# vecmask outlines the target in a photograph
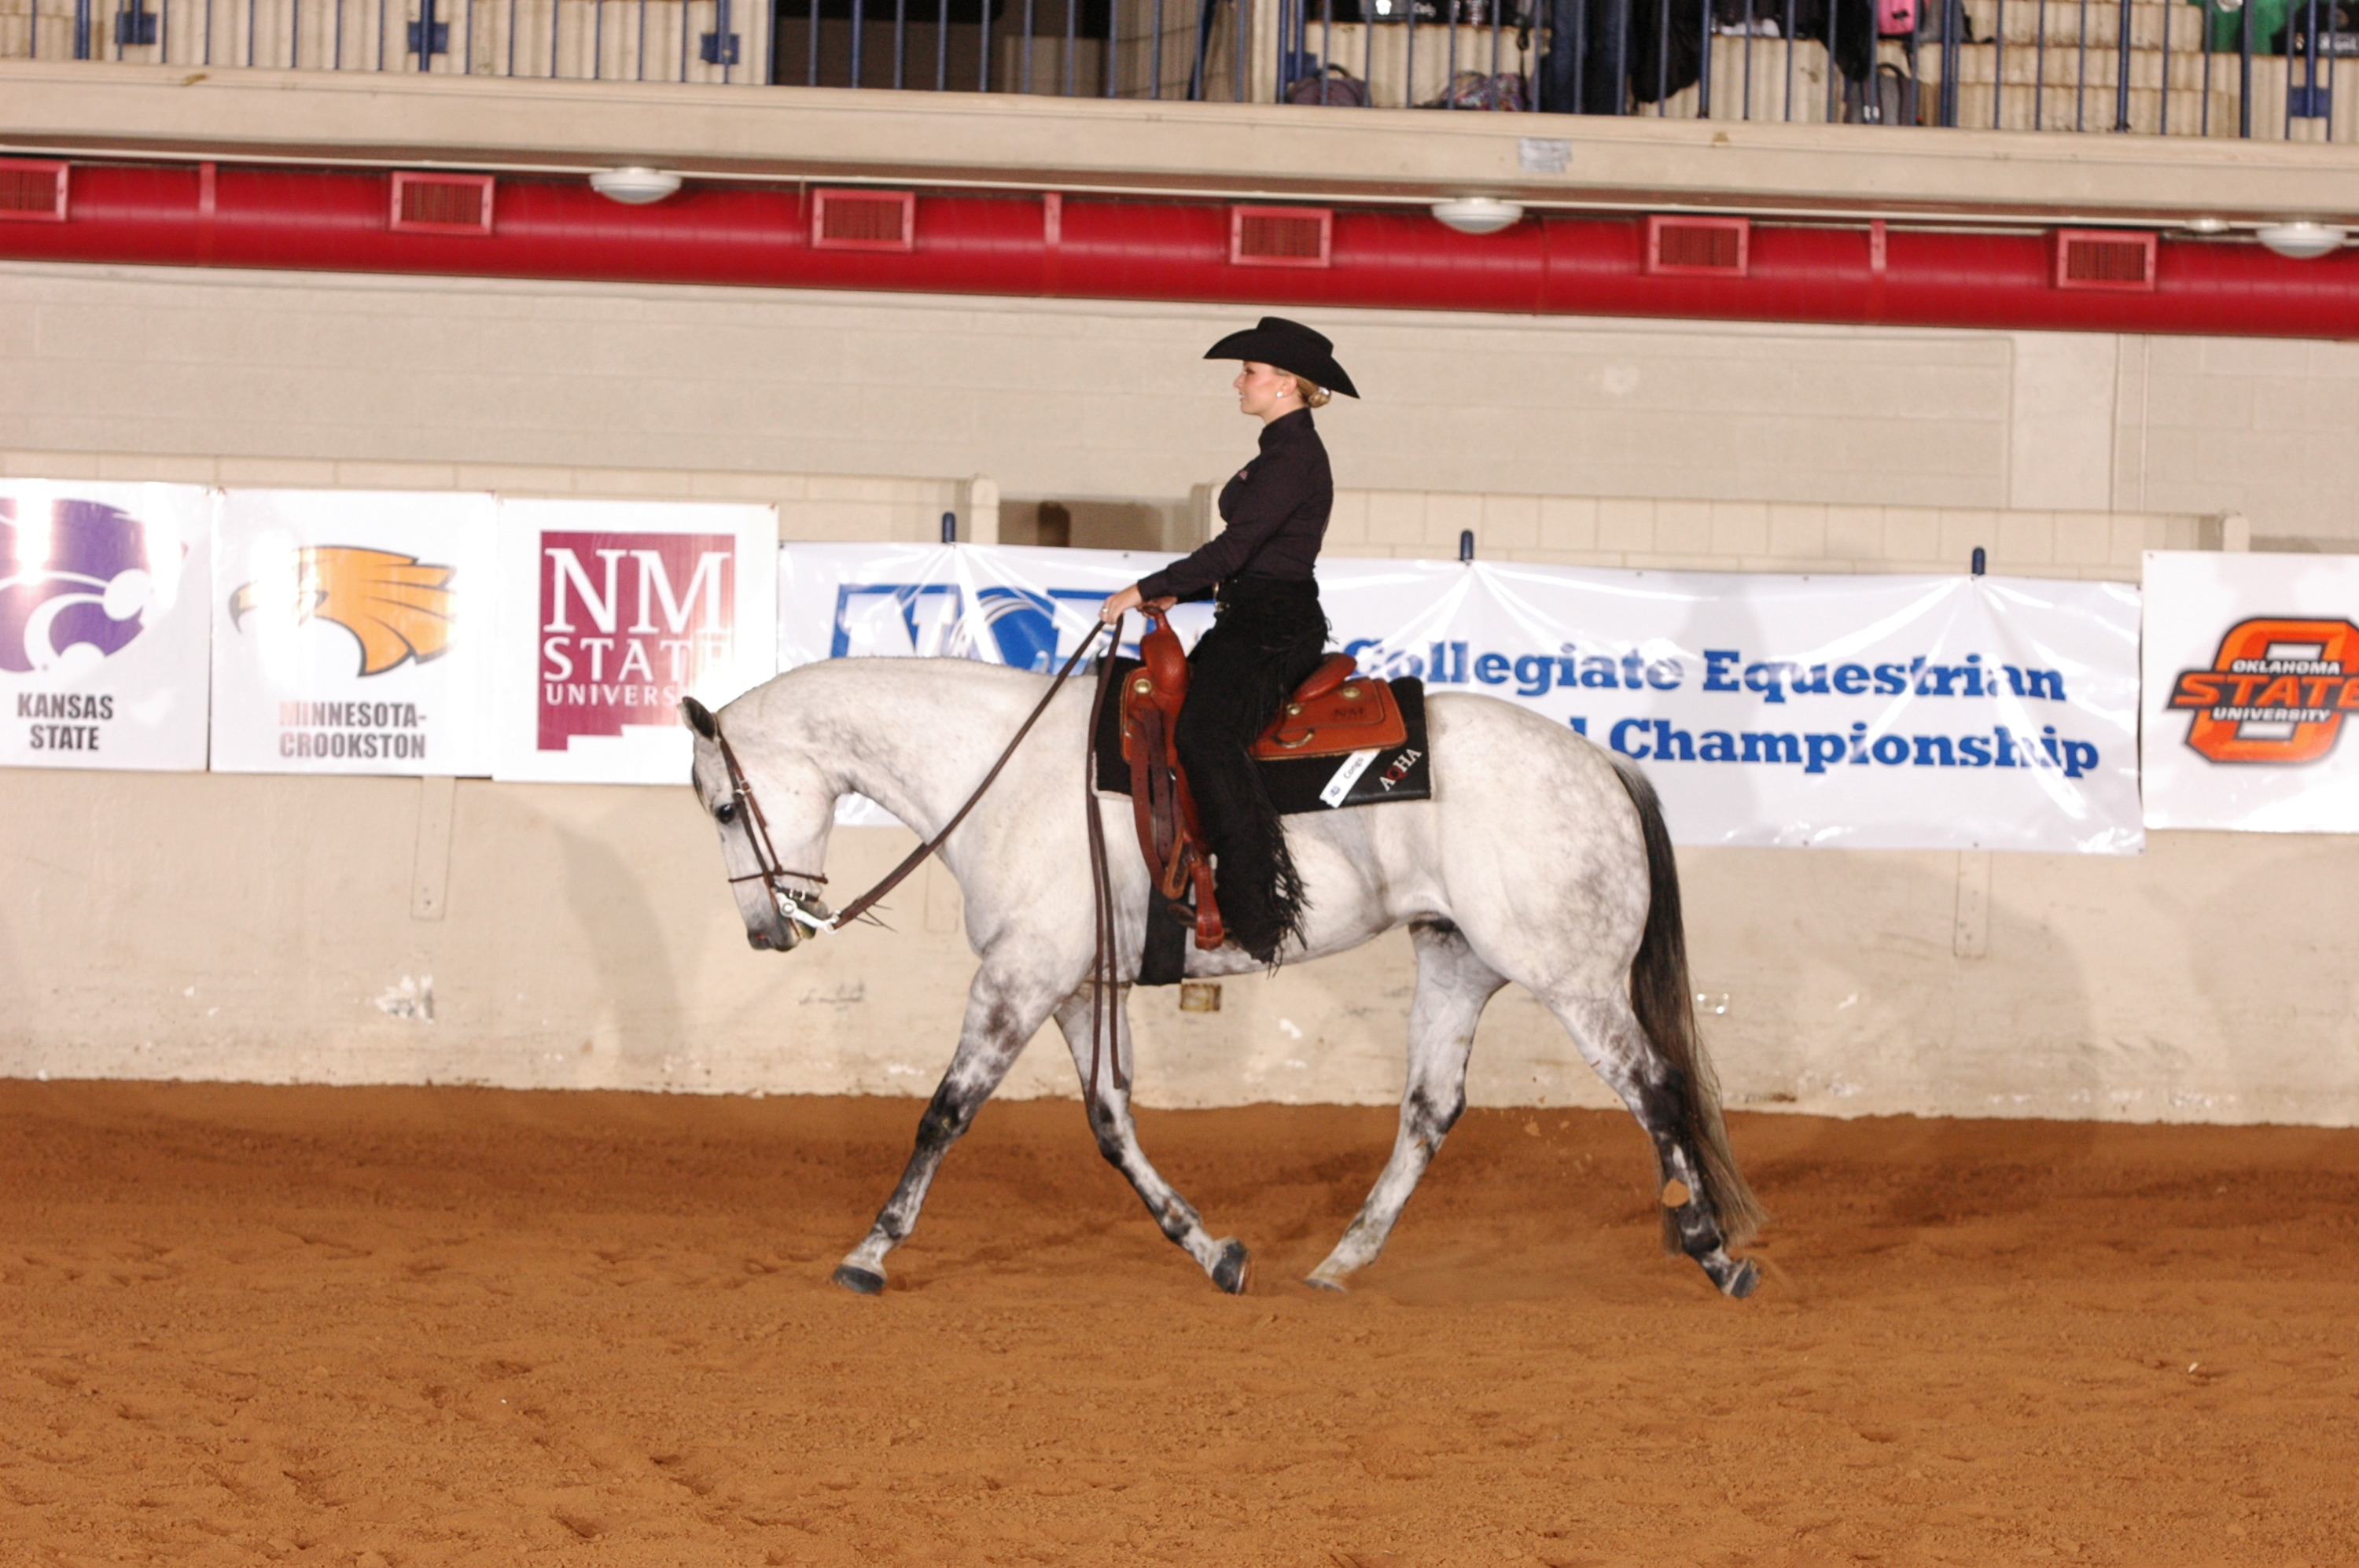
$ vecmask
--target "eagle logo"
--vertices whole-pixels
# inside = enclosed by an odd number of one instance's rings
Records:
[[[255,611],[282,615],[293,626],[316,617],[340,625],[356,638],[360,651],[359,676],[375,676],[411,661],[425,663],[449,651],[455,626],[454,567],[423,562],[412,556],[361,547],[326,546],[299,549],[292,554],[289,572],[260,577],[236,589],[228,604],[234,623],[242,627],[244,615]]]

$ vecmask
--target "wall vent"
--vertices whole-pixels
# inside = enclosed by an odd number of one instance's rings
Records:
[[[392,175],[390,227],[396,232],[487,235],[492,232],[495,176],[397,171]]]
[[[65,221],[67,216],[68,165],[60,161],[0,159],[0,221]]]
[[[1645,270],[1648,275],[1745,277],[1749,268],[1749,218],[1658,214],[1647,218]]]
[[[1323,208],[1239,206],[1231,208],[1230,261],[1234,266],[1327,267],[1332,264],[1332,212]]]
[[[885,252],[908,252],[914,248],[914,193],[907,191],[821,189],[813,192],[811,248]]]
[[[2155,291],[2158,237],[2153,232],[2067,229],[2055,232],[2053,282],[2057,289],[2143,291]]]

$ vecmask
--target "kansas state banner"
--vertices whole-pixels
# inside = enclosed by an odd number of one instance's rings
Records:
[[[212,491],[191,486],[0,480],[0,764],[92,768],[197,770],[205,767],[207,746],[206,667]]]
[[[2149,551],[2146,559],[2147,606],[2144,649],[2145,821],[2151,827],[2359,833],[2359,740],[2342,732],[2359,718],[2359,556]]]
[[[774,673],[776,510],[768,506],[503,499],[498,510],[505,592],[497,681],[495,776],[504,779],[662,784],[685,783],[692,752],[677,707],[685,695],[717,705]]]
[[[1470,691],[1523,705],[1642,766],[1664,797],[1673,835],[1687,844],[2135,852],[2142,847],[2136,757],[2138,592],[2126,584],[1992,578],[1665,573],[1495,563],[1326,560],[1319,572],[1334,642],[1370,673],[1422,678],[1430,699]],[[1089,632],[1096,602],[1167,558],[1103,552],[964,547],[788,545],[781,550],[779,653],[783,666],[827,657],[947,655],[1049,670]],[[1185,637],[1209,623],[1210,605],[1185,605],[1174,621]]]
[[[495,504],[488,494],[230,491],[221,500],[213,561],[213,714],[212,763],[215,771],[480,776],[489,772],[488,720],[495,590]]]

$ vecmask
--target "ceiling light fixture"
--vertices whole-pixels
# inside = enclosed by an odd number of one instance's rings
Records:
[[[629,166],[596,170],[588,177],[591,185],[599,194],[623,204],[637,206],[658,202],[678,191],[682,182],[679,174],[642,166]]]
[[[1523,217],[1524,208],[1516,203],[1492,198],[1467,197],[1435,202],[1430,209],[1435,219],[1454,231],[1472,235],[1483,235],[1496,233],[1514,225]]]
[[[2297,260],[2315,259],[2332,253],[2345,244],[2346,231],[2343,228],[2304,220],[2263,225],[2255,235],[2263,245],[2277,255]]]

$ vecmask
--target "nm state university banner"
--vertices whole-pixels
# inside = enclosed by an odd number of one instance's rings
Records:
[[[0,480],[0,764],[90,768],[198,770],[206,766],[209,556],[213,495],[201,486]]]
[[[756,506],[504,499],[499,503],[503,600],[495,706],[495,777],[505,779],[679,785],[688,778],[692,751],[677,706],[689,694],[715,706],[774,674],[777,511]]]
[[[2359,742],[2343,733],[2359,715],[2359,556],[2149,551],[2144,563],[2147,592],[2144,652],[2145,819],[2148,826],[2280,832],[2359,832]]]
[[[1430,694],[1473,691],[1528,708],[1641,765],[1663,796],[1673,836],[1687,844],[2135,852],[2142,847],[2136,750],[2139,593],[2127,584],[1983,578],[1696,574],[1486,563],[1327,560],[1319,572],[1333,641],[1372,673],[1421,678]],[[1088,632],[1097,601],[1168,558],[1113,552],[902,545],[787,545],[780,550],[779,651],[782,667],[830,657],[947,655],[1051,670]],[[1209,605],[1183,605],[1174,623],[1190,639],[1210,621]]]
[[[237,491],[222,495],[214,551],[212,768],[219,771],[481,776],[490,771],[488,713],[495,592],[495,502],[488,494]]]

